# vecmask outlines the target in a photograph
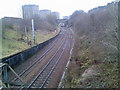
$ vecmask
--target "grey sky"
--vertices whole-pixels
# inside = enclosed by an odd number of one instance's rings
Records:
[[[5,17],[3,16],[16,17],[21,17],[21,11],[22,13],[21,7],[22,5],[27,4],[34,4],[39,5],[39,9],[41,10],[42,9],[48,9],[52,11],[55,11],[60,12],[61,17],[64,16],[70,15],[76,10],[83,10],[87,12],[89,10],[95,7],[100,6],[106,5],[108,3],[112,1],[115,1],[113,0],[0,0],[0,18]]]

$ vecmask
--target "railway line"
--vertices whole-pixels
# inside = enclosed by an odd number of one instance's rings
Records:
[[[31,64],[28,66],[27,67],[27,68],[18,74],[20,77],[24,75],[26,72],[28,76],[28,73],[32,70],[29,69],[34,69],[34,67],[42,61],[45,56],[52,52],[55,42],[59,39],[56,39],[54,43],[53,41],[53,45],[48,49],[47,50],[44,54],[43,52],[43,55],[42,55],[38,58]],[[12,80],[14,82],[19,79],[17,78],[15,78]],[[28,72],[26,71],[30,71]]]
[[[32,88],[42,88],[53,87],[57,87],[57,86],[60,80],[62,74],[69,59],[70,54],[69,53],[72,47],[72,44],[71,46],[73,39],[71,37],[71,31],[68,31],[63,28],[60,34],[51,44],[46,46],[43,50],[43,51],[44,52],[40,51],[40,54],[36,55],[36,57],[33,56],[32,61],[30,58],[30,61],[26,60],[29,62],[24,63],[22,67],[16,68],[16,71],[21,78],[25,82],[25,86],[23,86],[27,89]],[[17,78],[13,76],[13,78],[11,78],[12,82],[19,82],[20,84],[20,80]],[[19,72],[19,68],[21,69]],[[57,85],[55,85],[56,83]],[[13,87],[15,87],[14,85]],[[55,77],[57,78],[54,78]],[[57,81],[54,81],[55,80]]]
[[[62,44],[55,53],[50,59],[47,63],[43,68],[34,79],[29,85],[27,88],[33,87],[33,86],[42,88],[44,86],[51,74],[54,70],[60,59],[63,54],[63,53],[65,49],[61,50],[63,52],[60,52],[60,50],[64,44],[64,41]],[[57,57],[58,60],[56,60]]]

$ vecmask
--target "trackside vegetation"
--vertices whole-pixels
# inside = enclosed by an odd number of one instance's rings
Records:
[[[98,7],[91,10],[87,13],[81,10],[79,11],[75,11],[71,16],[69,22],[69,24],[75,33],[75,43],[73,53],[71,60],[71,62],[68,68],[64,79],[61,87],[70,88],[118,88],[119,85],[118,84],[119,79],[118,76],[119,68],[118,61],[120,58],[118,58],[118,43],[120,42],[118,36],[118,12],[118,2],[112,2],[105,6]]]

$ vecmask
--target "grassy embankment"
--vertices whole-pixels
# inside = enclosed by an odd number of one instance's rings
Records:
[[[2,20],[0,18],[0,57],[2,57]]]
[[[118,31],[118,13],[120,13],[120,12],[117,11],[118,4],[116,3],[111,3],[106,6],[100,7],[93,9],[87,13],[86,13],[82,11],[77,11],[73,13],[70,19],[70,22],[74,23],[73,24],[72,30],[73,29],[75,33],[75,43],[73,53],[70,64],[66,72],[65,78],[64,79],[62,83],[62,87],[69,88],[118,88],[119,84],[118,85],[119,77],[119,67],[118,62],[120,59],[119,57],[118,59],[118,44],[120,41],[119,42]]]
[[[85,36],[85,37],[79,40],[79,43],[77,43],[78,46],[75,45],[75,49],[74,47],[72,58],[69,66],[66,72],[65,78],[64,79],[62,83],[62,86],[66,88],[118,88],[118,70],[119,72],[118,66],[118,62],[114,61],[114,59],[112,58],[107,58],[110,56],[106,54],[107,52],[103,51],[106,49],[102,46],[97,44],[99,43],[98,42],[90,43],[86,41],[94,41],[87,38],[86,37],[88,36]],[[78,40],[76,41],[78,42]]]
[[[26,41],[25,40],[25,35],[23,38],[21,32],[19,32],[16,30],[9,29],[4,31],[3,30],[2,41],[2,48],[0,48],[0,51],[2,51],[2,57],[0,57],[1,58],[9,56],[22,51],[36,45],[46,41],[55,36],[59,33],[59,30],[57,30],[56,32],[52,32],[45,30],[47,31],[37,30],[35,33],[35,44],[33,43],[32,38],[32,32],[30,31],[27,33],[28,41],[31,41],[31,45],[28,45]]]

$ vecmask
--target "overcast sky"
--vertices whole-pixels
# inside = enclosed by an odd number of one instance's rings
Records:
[[[48,9],[52,11],[56,11],[59,12],[61,17],[63,16],[67,16],[72,14],[75,10],[83,10],[87,12],[89,10],[98,6],[108,5],[106,4],[108,3],[116,0],[0,0],[0,18],[5,17],[3,16],[16,17],[21,17],[21,11],[22,13],[21,7],[22,5],[29,4],[34,4],[39,5],[39,9],[41,10],[42,9]]]

